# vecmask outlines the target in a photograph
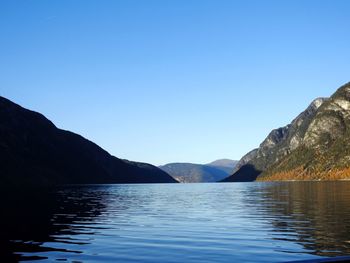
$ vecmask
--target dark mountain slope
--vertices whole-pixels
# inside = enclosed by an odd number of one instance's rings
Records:
[[[112,156],[100,147],[79,135],[56,128],[54,124],[39,113],[28,110],[0,96],[0,175],[4,185],[45,185],[73,183],[159,183],[176,182],[169,175],[152,165],[125,161]]]

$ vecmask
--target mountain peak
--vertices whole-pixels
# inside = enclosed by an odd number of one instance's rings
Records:
[[[216,166],[232,167],[233,168],[237,163],[237,161],[236,160],[226,159],[219,159],[217,160],[216,160],[207,164],[207,165]]]
[[[169,174],[175,179],[180,182],[185,183],[213,182],[219,181],[225,178],[231,174],[237,162],[233,160],[227,159],[220,159],[207,164],[182,163],[171,163],[158,167],[160,168]]]
[[[350,146],[348,142],[350,141],[350,110],[350,82],[341,87],[329,98],[318,98],[312,101],[310,105],[287,126],[273,130],[261,144],[259,148],[253,151],[241,159],[233,175],[224,181],[249,181],[257,179],[264,180],[303,179],[301,180],[314,179],[324,179],[331,178],[338,179],[344,176],[350,176],[350,174],[339,172],[350,167]],[[336,176],[334,176],[335,171],[338,171]]]
[[[324,97],[321,97],[317,98],[313,100],[308,108],[311,108],[317,110],[323,103],[329,99],[329,98]]]

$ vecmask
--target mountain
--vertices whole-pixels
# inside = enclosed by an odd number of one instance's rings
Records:
[[[308,108],[292,121],[292,123],[286,126],[272,131],[259,147],[250,152],[240,160],[231,176],[223,180],[226,182],[242,181],[301,180],[325,180],[350,179],[350,82],[341,87],[329,98],[319,98],[313,101]]]
[[[216,182],[221,180],[225,178],[230,175],[234,168],[236,161],[231,160],[227,159],[221,159],[208,164],[179,163],[171,163],[158,167],[160,168],[169,174],[178,181],[182,183],[187,183],[210,182]]]
[[[228,159],[221,159],[214,161],[205,165],[208,166],[214,167],[223,171],[227,173],[227,175],[230,175],[234,169],[238,162],[239,161]]]
[[[174,179],[165,172],[154,166],[144,163],[133,162],[119,159],[113,156],[92,142],[75,133],[59,129],[50,121],[40,114],[23,108],[5,98],[0,97],[0,176],[3,185],[43,185],[66,184],[95,183],[176,183]]]

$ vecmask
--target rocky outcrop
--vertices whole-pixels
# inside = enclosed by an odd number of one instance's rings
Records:
[[[350,142],[350,84],[346,84],[339,89],[334,95],[329,98],[319,98],[313,101],[307,109],[296,118],[289,125],[272,131],[262,143],[259,148],[253,151],[241,159],[235,172],[228,178],[224,181],[241,181],[246,177],[245,181],[260,180],[311,180],[344,179],[346,173],[346,169],[350,167],[350,151],[348,150]],[[251,173],[245,177],[242,171],[246,165],[255,171],[254,177]]]
[[[40,114],[23,108],[0,96],[0,177],[3,186],[12,185],[28,186],[64,184],[97,183],[170,183],[176,181],[165,172],[152,165],[127,161],[116,158],[92,142],[77,134],[59,129],[50,121]]]

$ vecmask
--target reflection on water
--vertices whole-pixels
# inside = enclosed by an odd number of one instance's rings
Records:
[[[303,245],[310,253],[322,256],[335,256],[341,254],[350,254],[350,208],[349,204],[350,198],[350,190],[349,183],[339,182],[296,182],[298,183],[277,184],[269,187],[265,192],[262,199],[264,203],[263,208],[271,218],[271,222],[274,226],[275,240],[285,240]]]
[[[94,196],[87,192],[80,187],[75,187],[52,192],[42,191],[5,193],[1,195],[1,214],[0,221],[2,228],[0,240],[1,248],[1,258],[6,258],[13,261],[39,259],[46,258],[39,252],[53,251],[81,253],[81,251],[68,248],[61,246],[56,247],[44,245],[59,242],[63,244],[85,244],[89,242],[75,238],[82,232],[93,234],[88,225],[105,207],[104,202],[105,196],[109,192],[102,191],[98,191],[98,186],[94,191]],[[80,220],[84,226],[81,228],[75,223]],[[68,238],[61,238],[62,234]],[[25,253],[15,253],[20,251]],[[25,255],[27,251],[29,255]]]
[[[277,262],[346,255],[350,254],[350,182],[298,182],[293,183],[236,183],[214,184],[97,185],[68,187],[51,192],[19,193],[1,194],[1,215],[0,220],[2,231],[0,239],[1,251],[1,258],[9,261],[40,259],[49,262],[57,260],[66,260],[70,262],[99,262],[103,261],[118,262],[236,262]]]

